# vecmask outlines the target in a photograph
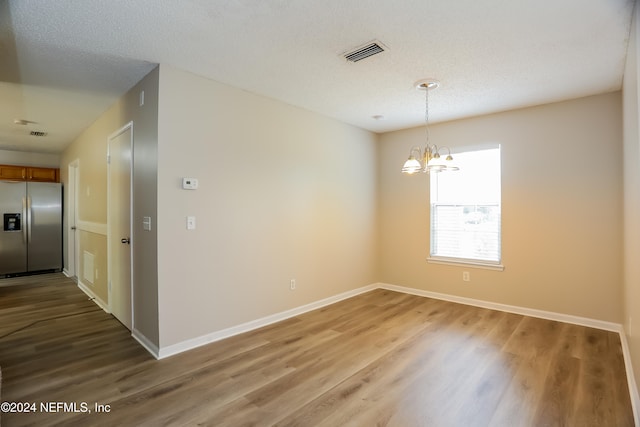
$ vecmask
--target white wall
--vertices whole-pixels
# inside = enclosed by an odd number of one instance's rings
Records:
[[[39,167],[48,167],[59,168],[60,164],[60,155],[48,153],[40,153],[5,150],[0,150],[0,164],[11,165],[17,165]]]
[[[165,347],[376,282],[376,135],[316,114],[162,65],[160,72],[158,171],[158,270],[160,318],[160,348]],[[193,191],[181,190],[181,177],[199,178],[200,189]],[[197,230],[186,231],[185,223],[187,215],[197,216]],[[289,291],[289,280],[297,279],[297,290]]]
[[[504,272],[445,265],[427,264],[426,259],[429,254],[429,183],[427,175],[405,176],[399,172],[412,146],[424,144],[424,127],[388,133],[381,136],[380,161],[381,274],[380,281],[429,291],[619,323],[622,319],[622,173],[621,96],[618,92],[434,125],[431,129],[431,142],[438,145],[460,147],[491,143],[501,143],[502,167],[502,249]],[[462,270],[471,272],[471,282],[462,282]]]

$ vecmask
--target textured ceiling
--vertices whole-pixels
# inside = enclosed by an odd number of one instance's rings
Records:
[[[158,63],[164,63],[268,97],[274,98],[378,133],[418,125],[424,120],[424,94],[415,90],[412,83],[423,78],[437,78],[442,86],[430,94],[430,114],[432,121],[442,121],[620,90],[634,0],[402,0],[394,1],[372,0],[110,0],[0,0],[0,148],[57,153]],[[356,63],[348,63],[339,54],[375,39],[381,41],[389,50]],[[28,137],[29,129],[49,132],[46,138]],[[38,124],[14,125],[13,119],[31,120]],[[383,114],[384,121],[372,118]]]

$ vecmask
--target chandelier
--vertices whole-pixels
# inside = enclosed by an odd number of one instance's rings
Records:
[[[458,170],[459,168],[452,164],[453,159],[449,147],[440,147],[430,144],[429,137],[429,91],[438,87],[440,83],[436,80],[428,79],[417,81],[415,85],[416,89],[425,91],[425,118],[426,142],[424,147],[414,146],[411,148],[409,157],[402,169],[402,173],[411,174],[418,172],[426,173]],[[440,151],[446,149],[447,153],[445,158],[441,156]]]

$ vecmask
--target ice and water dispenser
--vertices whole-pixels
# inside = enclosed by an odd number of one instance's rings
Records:
[[[3,231],[6,232],[21,231],[21,213],[5,213],[3,223]]]

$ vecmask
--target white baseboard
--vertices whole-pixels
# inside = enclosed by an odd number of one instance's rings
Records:
[[[63,268],[62,272],[66,277],[70,279],[77,284],[78,282],[78,278],[74,275],[71,274],[68,270],[64,269]]]
[[[146,336],[136,329],[134,328],[132,331],[132,337],[138,341],[154,358],[159,359],[159,351],[158,347],[149,340]]]
[[[623,328],[621,324],[559,313],[503,304],[463,297],[382,283],[377,283],[349,291],[302,306],[268,316],[208,334],[165,347],[161,347],[158,354],[160,359],[176,354],[213,342],[284,320],[375,289],[383,289],[479,307],[568,323],[621,333],[623,333]]]
[[[370,285],[349,291],[305,305],[248,322],[239,325],[198,337],[165,347],[160,347],[157,359],[162,359],[185,351],[236,335],[256,329],[323,307],[360,294],[376,289],[378,285]]]
[[[442,300],[489,309],[551,320],[615,332],[619,333],[624,330],[621,324],[554,312],[509,305],[439,293],[389,284],[379,283],[378,288]]]
[[[132,337],[138,341],[154,358],[159,359],[159,351],[158,347],[154,344],[143,334],[139,331],[134,328],[131,332]],[[95,303],[100,307],[107,313],[111,314],[111,313],[108,307],[108,304],[101,299],[87,286],[80,280],[78,280],[77,284],[80,289]]]
[[[110,311],[107,303],[100,298],[86,285],[78,278],[77,285],[89,298],[106,312],[110,314]]]
[[[340,301],[376,289],[383,289],[484,308],[589,327],[618,333],[620,335],[632,406],[636,425],[640,427],[640,399],[633,372],[627,339],[622,324],[577,316],[479,300],[383,283],[378,283],[349,291],[318,301],[218,331],[165,347],[157,347],[138,331],[133,331],[132,336],[157,359],[161,359],[211,343],[272,324]]]
[[[628,342],[624,329],[620,334],[624,361],[625,363],[625,368],[630,395],[631,402],[633,410],[635,425],[640,427],[640,398],[634,374]]]

